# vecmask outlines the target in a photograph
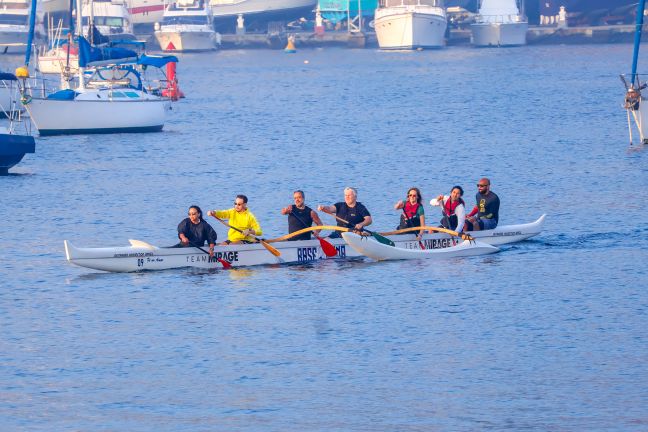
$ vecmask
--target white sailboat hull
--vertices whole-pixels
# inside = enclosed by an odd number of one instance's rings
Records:
[[[526,45],[526,37],[528,29],[528,22],[513,22],[493,23],[486,22],[471,24],[472,38],[473,45],[479,47],[487,47],[491,46],[496,47],[515,46]]]
[[[175,29],[164,27],[160,30],[155,32],[155,36],[160,46],[163,51],[207,51],[216,49],[216,32],[209,28],[196,29],[180,28]]]
[[[74,264],[92,269],[115,272],[127,272],[192,267],[207,269],[219,269],[223,266],[217,261],[210,260],[207,254],[196,248],[160,248],[137,241],[131,241],[131,246],[124,247],[78,248],[65,240],[65,251],[67,260]],[[216,257],[230,262],[233,267],[289,263],[304,263],[326,258],[318,240],[273,242],[271,244],[282,253],[280,257],[274,256],[260,244],[239,244],[227,246],[216,246],[215,251]],[[482,245],[481,252],[493,249],[483,249],[483,245],[502,245],[521,241],[537,235],[543,230],[545,214],[533,223],[503,226],[490,230],[471,233]],[[451,237],[445,234],[426,234],[422,241],[426,250],[443,250],[457,245]],[[348,246],[343,238],[326,239],[335,246],[338,252],[337,258],[343,259],[363,256],[359,252]],[[421,249],[414,234],[388,236],[399,248],[414,251]],[[469,254],[473,252],[460,252]]]
[[[387,50],[398,50],[424,48],[439,48],[445,46],[445,36],[447,24],[445,13],[442,8],[434,7],[423,7],[419,6],[406,8],[400,7],[380,8],[376,10],[374,20],[376,35],[380,49]]]
[[[166,110],[169,102],[165,99],[161,99],[141,101],[104,101],[70,100],[38,99],[34,98],[25,106],[40,135],[91,133],[148,132],[161,131],[164,125]]]

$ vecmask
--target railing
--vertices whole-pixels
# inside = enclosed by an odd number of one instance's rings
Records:
[[[412,6],[425,6],[440,7],[444,7],[444,0],[379,0],[379,7],[389,7]]]
[[[494,23],[501,23],[520,22],[524,22],[523,17],[518,14],[511,14],[507,15],[476,15],[475,19],[477,22]]]

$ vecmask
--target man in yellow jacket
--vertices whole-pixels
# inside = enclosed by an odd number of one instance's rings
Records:
[[[207,212],[207,216],[214,216],[220,219],[228,219],[230,226],[237,228],[243,232],[242,233],[234,229],[230,228],[228,232],[228,239],[222,245],[237,243],[249,243],[254,242],[253,236],[258,236],[262,234],[262,231],[256,217],[251,213],[247,207],[248,198],[244,195],[237,195],[234,204],[234,208],[225,210],[211,210]]]

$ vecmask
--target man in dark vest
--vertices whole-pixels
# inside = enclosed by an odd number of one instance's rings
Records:
[[[309,207],[305,205],[305,196],[304,192],[300,190],[296,190],[293,194],[294,201],[294,205],[289,205],[281,210],[282,215],[288,215],[288,220],[289,234],[304,228],[310,227],[314,224],[319,226],[323,225],[317,213]],[[306,232],[289,239],[290,240],[307,240],[311,239],[311,232]],[[319,229],[314,233],[319,235]]]

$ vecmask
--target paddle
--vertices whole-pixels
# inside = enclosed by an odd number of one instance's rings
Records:
[[[313,232],[314,237],[319,240],[321,247],[323,251],[327,257],[332,257],[337,255],[337,251],[335,247],[330,243],[325,240],[317,234]],[[294,216],[304,227],[308,227],[304,221],[295,213],[291,209],[290,214]]]
[[[250,234],[250,236],[254,238],[259,242],[271,253],[275,256],[279,257],[282,254],[278,250],[267,243],[265,239],[255,236]],[[224,225],[239,232],[239,233],[243,234],[243,231],[235,227],[230,225],[224,221],[213,214],[212,215],[212,216]]]
[[[266,242],[271,243],[285,241],[292,238],[304,233],[319,230],[329,230],[334,231],[347,232],[351,230],[345,227],[326,225],[321,225],[319,226],[313,226],[301,229],[285,235],[276,238],[270,239],[266,239]]]
[[[369,230],[363,227],[361,231],[365,231],[372,236],[379,242],[391,246],[395,246],[394,242],[387,238],[375,232]],[[323,212],[328,214],[332,216],[336,219],[352,228],[350,222],[347,221],[330,212],[325,209],[322,209]]]
[[[416,227],[403,229],[387,232],[380,233],[383,235],[393,235],[405,233],[413,231],[430,230],[451,235],[456,237],[460,237],[461,239],[466,240],[473,242],[476,240],[468,234],[462,233],[444,228],[428,226],[422,226],[420,227]]]
[[[411,228],[412,226],[413,228],[413,223],[411,218],[409,217],[405,211],[405,204],[403,204],[403,206],[402,210],[404,215],[407,220],[407,221]],[[418,240],[419,245],[422,251],[426,249],[423,244],[421,240]]]
[[[224,269],[231,269],[232,267],[231,263],[223,259],[215,257],[212,257],[216,260],[220,263],[221,263]],[[200,246],[192,242],[189,242],[190,245],[197,248],[207,254],[211,256],[211,254]]]

